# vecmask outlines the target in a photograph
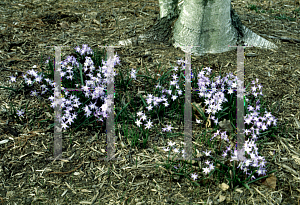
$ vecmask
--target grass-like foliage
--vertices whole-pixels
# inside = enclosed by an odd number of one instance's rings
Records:
[[[267,171],[268,165],[264,158],[258,154],[262,148],[262,143],[269,137],[273,137],[277,129],[275,117],[264,106],[262,98],[262,86],[257,84],[258,80],[252,82],[252,87],[247,91],[250,83],[246,86],[244,100],[245,143],[243,149],[238,152],[231,142],[236,142],[236,133],[219,132],[219,123],[223,120],[229,120],[232,126],[236,130],[237,78],[231,74],[223,78],[215,73],[211,74],[210,67],[200,69],[192,68],[192,88],[200,88],[197,92],[193,91],[192,97],[198,103],[205,105],[205,112],[193,102],[193,105],[201,115],[197,116],[196,121],[203,130],[201,134],[193,137],[198,144],[205,144],[206,150],[202,150],[201,160],[205,161],[206,166],[196,168],[190,160],[177,161],[174,157],[185,157],[185,151],[181,145],[177,145],[171,140],[183,135],[181,131],[176,133],[171,130],[184,120],[185,88],[185,63],[180,70],[176,65],[172,70],[166,70],[158,76],[144,75],[138,75],[140,68],[125,74],[120,71],[114,74],[115,93],[114,100],[115,108],[110,107],[112,98],[108,98],[106,88],[108,80],[112,73],[109,68],[114,67],[121,62],[116,54],[113,59],[107,60],[104,50],[93,52],[87,45],[83,45],[82,49],[78,46],[73,56],[68,56],[62,63],[61,73],[62,79],[61,84],[63,88],[82,88],[84,91],[72,91],[62,90],[61,101],[55,100],[54,63],[50,58],[46,61],[46,69],[42,68],[42,73],[31,70],[24,74],[24,87],[31,88],[31,95],[35,96],[42,95],[45,99],[49,99],[48,112],[54,113],[54,107],[61,105],[63,112],[61,123],[64,133],[70,136],[77,130],[88,125],[93,125],[95,129],[100,129],[104,130],[107,117],[114,112],[116,129],[131,141],[131,146],[146,147],[148,138],[151,133],[156,133],[167,141],[169,146],[164,149],[168,154],[168,160],[163,164],[158,165],[172,171],[172,175],[189,178],[195,186],[205,184],[212,174],[219,182],[226,180],[230,181],[233,186],[242,185],[248,188],[248,184],[264,178],[275,170]],[[11,110],[11,117],[20,122],[26,120],[27,105],[23,105],[18,109]],[[144,83],[144,95],[139,95],[137,90],[132,89],[138,86],[137,80]],[[40,93],[33,89],[33,83],[39,83],[41,88]],[[206,130],[204,126],[208,121],[212,122],[212,130]],[[49,125],[50,119],[45,119],[37,122],[40,123],[47,122]],[[198,154],[193,146],[193,153],[194,159]],[[10,80],[13,82],[17,79],[12,75]],[[185,62],[179,60],[178,65]],[[18,91],[11,88],[6,88],[14,91]],[[122,128],[117,128],[120,123]],[[129,99],[127,103],[123,101]],[[54,123],[49,126],[53,127]]]

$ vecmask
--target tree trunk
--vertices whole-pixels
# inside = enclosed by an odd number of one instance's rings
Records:
[[[206,53],[220,53],[236,49],[235,47],[229,47],[229,45],[251,45],[257,47],[271,49],[277,49],[276,45],[259,36],[244,26],[240,20],[236,12],[232,9],[230,0],[178,0],[159,0],[160,12],[160,20],[144,34],[134,38],[118,42],[122,45],[127,45],[133,43],[138,44],[139,42],[160,43],[171,44],[175,47],[180,47],[185,53],[189,49],[185,46],[191,45],[200,47],[192,47],[191,51],[193,55],[198,56],[204,55]]]

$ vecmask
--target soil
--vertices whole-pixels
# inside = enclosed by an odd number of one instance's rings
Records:
[[[261,153],[271,165],[267,169],[278,170],[264,182],[259,181],[249,185],[250,190],[240,186],[236,191],[221,188],[222,183],[208,178],[208,186],[199,187],[196,194],[192,183],[185,178],[171,178],[167,170],[155,167],[159,155],[154,154],[154,145],[160,147],[166,143],[159,141],[159,137],[152,132],[146,148],[131,147],[129,140],[124,138],[122,133],[118,133],[119,137],[116,143],[117,156],[123,160],[113,161],[99,160],[99,157],[105,157],[106,144],[105,131],[95,129],[91,126],[80,129],[72,136],[63,137],[63,155],[67,160],[46,160],[53,157],[53,128],[47,128],[53,121],[42,124],[30,124],[32,116],[24,118],[22,124],[10,118],[8,113],[4,111],[3,107],[10,109],[14,106],[25,105],[29,102],[29,110],[39,110],[41,119],[45,119],[44,106],[39,105],[35,99],[29,95],[29,91],[24,89],[19,94],[0,87],[0,141],[9,139],[8,143],[0,144],[0,203],[5,204],[176,204],[197,204],[209,201],[214,204],[299,204],[300,171],[300,155],[298,134],[300,127],[299,119],[300,93],[300,42],[299,17],[300,1],[287,1],[233,0],[232,6],[238,14],[243,24],[257,34],[273,42],[278,46],[277,50],[262,49],[254,47],[245,48],[245,86],[257,78],[263,87],[265,105],[277,119],[278,126],[285,126],[289,131],[280,130],[275,138],[269,140]],[[2,0],[0,4],[1,12],[5,13],[0,19],[1,38],[0,45],[0,86],[20,88],[19,84],[12,85],[8,83],[9,76],[16,73],[21,79],[21,73],[31,69],[33,65],[40,65],[40,52],[53,57],[53,51],[46,47],[39,47],[40,44],[55,45],[71,45],[63,51],[63,56],[69,55],[77,44],[88,44],[94,50],[100,45],[112,44],[147,32],[159,17],[159,1],[70,1],[61,0],[21,1],[21,2]],[[173,66],[178,58],[184,59],[185,53],[179,49],[163,43],[158,44],[138,43],[129,47],[115,48],[121,60],[120,71],[141,67],[140,74],[144,74],[147,67],[152,75],[162,74]],[[237,59],[236,50],[218,54],[207,54],[203,56],[192,56],[192,68],[209,67],[215,72],[224,76],[229,73],[236,73]],[[273,9],[273,13],[264,13],[260,11]],[[166,67],[158,69],[160,64]],[[131,92],[137,92],[136,86]],[[253,9],[255,4],[258,12]]]

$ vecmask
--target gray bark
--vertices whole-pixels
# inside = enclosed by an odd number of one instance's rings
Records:
[[[133,42],[137,43],[142,42],[171,44],[175,47],[180,47],[184,52],[188,52],[187,45],[200,46],[198,47],[192,47],[191,51],[193,55],[198,56],[204,55],[206,53],[220,53],[236,49],[235,47],[229,47],[229,45],[250,45],[257,47],[268,49],[277,49],[277,46],[256,34],[242,24],[237,13],[232,9],[230,0],[182,0],[178,2],[178,0],[159,0],[160,10],[160,20],[144,34],[134,38],[119,42],[120,45],[128,45]]]

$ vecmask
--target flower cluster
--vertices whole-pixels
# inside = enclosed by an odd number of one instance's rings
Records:
[[[253,178],[255,179],[252,172],[248,172],[248,167],[258,167],[257,174],[265,174],[266,170],[264,167],[266,162],[264,158],[258,155],[257,149],[255,142],[259,133],[259,129],[266,130],[268,125],[270,126],[272,122],[276,126],[276,120],[270,115],[272,114],[266,112],[266,115],[262,117],[258,117],[258,112],[260,108],[258,100],[257,102],[255,111],[249,115],[245,115],[245,123],[250,124],[253,119],[254,126],[251,127],[252,133],[252,139],[245,142],[244,149],[240,150],[239,157],[236,148],[232,153],[231,160],[241,161],[238,167]],[[208,77],[205,77],[205,69],[210,74],[211,70],[210,68],[206,68],[198,74],[198,79],[199,77],[198,83],[200,91],[199,96],[212,99],[205,99],[205,104],[210,106],[206,109],[206,113],[211,114],[210,119],[214,120],[215,124],[218,124],[218,119],[213,115],[222,110],[222,103],[227,101],[224,95],[224,92],[228,91],[228,94],[233,94],[233,88],[237,88],[237,77],[232,75],[228,75],[224,78],[220,80],[221,76],[215,78],[216,82],[211,82]],[[164,94],[161,98],[155,97],[150,94],[147,98],[148,110],[151,110],[155,106],[164,101],[165,108],[169,105],[168,100]],[[174,81],[170,81],[170,86],[176,86],[176,91],[180,96],[183,92],[180,90],[176,80],[178,75],[173,74]],[[142,117],[135,123],[140,127],[142,120],[146,120],[146,116],[141,112],[137,113],[137,115]],[[173,101],[177,98],[176,94],[172,95],[172,90],[164,90],[161,92],[170,95]],[[221,134],[221,138],[229,143],[229,141],[226,131]],[[208,168],[204,168],[204,173],[208,173],[213,170],[213,164],[210,164]],[[228,146],[222,155],[225,159],[227,152],[231,150],[231,146]],[[252,87],[253,96],[257,97],[256,86]],[[152,126],[152,122],[149,120],[146,125],[147,130]],[[163,128],[163,131],[171,131],[171,125],[166,128]],[[250,104],[247,109],[252,112],[254,109]],[[220,130],[218,130],[211,139],[220,134]],[[246,135],[249,135],[251,131],[245,128]],[[243,156],[246,151],[246,157],[250,156],[251,159],[247,159]],[[259,121],[260,120],[266,121],[269,117],[267,124]],[[259,85],[260,93],[262,96],[261,85]],[[218,84],[221,86],[221,90],[217,89]],[[212,88],[205,87],[205,85],[211,85]],[[178,152],[178,150],[174,148],[173,152]],[[230,80],[230,78],[234,77],[236,78],[234,80]],[[195,173],[191,177],[196,178]],[[210,153],[204,153],[208,156]],[[254,80],[251,84],[255,84]],[[169,151],[168,147],[165,151]],[[255,135],[254,129],[257,133]],[[159,84],[157,87],[161,87]],[[176,71],[177,68],[173,69]],[[258,79],[256,79],[257,83]],[[183,154],[184,150],[182,150]]]
[[[66,60],[62,61],[62,69],[59,70],[63,79],[62,84],[67,84],[73,81],[74,71],[79,71],[77,76],[81,81],[81,86],[84,97],[80,99],[76,95],[72,95],[62,86],[63,93],[61,101],[56,100],[57,93],[54,82],[48,78],[44,78],[43,73],[38,73],[32,69],[26,73],[36,78],[33,80],[24,75],[25,82],[31,86],[34,82],[43,83],[41,95],[48,91],[46,83],[53,87],[50,91],[54,89],[54,95],[48,98],[51,102],[51,107],[61,106],[65,110],[61,119],[63,129],[68,128],[67,124],[71,125],[75,120],[81,109],[85,112],[85,116],[89,118],[93,112],[94,117],[101,121],[108,117],[108,113],[112,113],[112,108],[110,108],[112,101],[112,96],[107,96],[104,91],[107,83],[109,83],[110,75],[117,75],[108,69],[121,62],[116,54],[114,58],[107,61],[102,61],[103,67],[99,66],[99,70],[95,70],[95,66],[91,57],[85,56],[85,54],[93,54],[93,52],[87,45],[83,45],[83,48],[77,47],[74,49],[79,53],[80,58],[85,60],[83,65],[77,62],[73,56],[69,56]],[[246,141],[242,150],[236,150],[232,151],[233,148],[229,145],[222,155],[224,159],[230,157],[230,161],[240,161],[238,168],[253,178],[253,171],[248,171],[251,167],[256,169],[258,174],[266,174],[265,164],[266,164],[264,157],[258,156],[258,149],[255,144],[260,130],[265,130],[272,125],[276,125],[276,120],[270,113],[266,112],[264,116],[259,116],[260,112],[260,108],[259,101],[256,101],[255,108],[250,105],[247,108],[250,113],[246,115],[244,120],[247,125],[254,124],[250,129],[245,129],[244,133],[251,138]],[[205,105],[209,107],[205,111],[218,126],[218,113],[223,110],[223,104],[228,101],[225,95],[234,95],[234,89],[237,88],[238,78],[230,74],[223,78],[219,76],[212,80],[205,76],[210,74],[211,69],[207,67],[200,71],[198,75],[199,97],[205,99]],[[155,87],[160,90],[161,96],[157,97],[150,94],[146,97],[147,106],[146,109],[150,111],[161,104],[166,108],[181,96],[183,92],[179,85],[178,75],[174,73],[170,82],[170,89],[165,89],[159,84]],[[139,118],[135,122],[137,126],[141,127],[143,120],[146,129],[150,129],[153,125],[150,119],[148,121],[145,113],[141,111],[136,113]],[[205,175],[209,173],[216,168],[212,162],[206,161],[207,167],[202,169]],[[256,93],[255,81],[253,81],[252,96],[257,97],[259,93],[262,96],[261,85],[258,85],[258,90]],[[163,150],[168,151],[171,149],[176,153],[182,152],[184,158],[185,151],[173,147],[174,143],[170,142],[169,147]],[[164,132],[171,132],[172,128],[170,124],[161,130]],[[225,131],[221,135],[222,140],[229,142]],[[132,69],[130,77],[136,79],[136,71]],[[81,100],[85,101],[91,99],[96,101],[88,105]],[[194,173],[190,176],[196,181],[198,174]],[[219,129],[210,140],[221,134]],[[98,99],[103,100],[101,107],[97,106]],[[207,151],[203,153],[208,157],[211,153]],[[37,95],[37,91],[32,91],[33,96]],[[232,150],[231,158],[227,153]],[[15,77],[11,76],[11,81],[15,81]],[[178,71],[178,67],[174,67],[174,71]],[[18,115],[23,115],[22,111],[19,111]],[[178,65],[185,61],[179,60]],[[83,79],[82,69],[85,75]],[[83,103],[85,106],[78,107]],[[86,79],[86,76],[90,78],[90,80]],[[250,101],[247,97],[246,102]],[[50,63],[47,59],[46,63]],[[196,123],[200,123],[199,119]],[[250,96],[250,93],[245,94]],[[244,156],[241,159],[240,155]]]
[[[112,64],[116,65],[116,63],[120,64],[119,58],[116,54],[114,58],[107,61],[102,61],[104,67],[99,67],[100,72],[94,72],[95,68],[93,62],[90,57],[85,57],[84,69],[84,73],[90,72],[86,74],[91,80],[85,80],[85,84],[81,87],[86,98],[89,99],[89,98],[96,99],[96,102],[86,105],[83,109],[85,112],[85,116],[88,117],[93,113],[98,120],[103,121],[102,117],[107,118],[108,114],[112,109],[108,107],[112,104],[112,100],[107,98],[104,91],[110,75],[112,74],[108,72]],[[23,77],[28,85],[32,85],[35,81],[36,82],[42,83],[42,79],[51,86],[54,91],[54,95],[48,98],[51,102],[51,107],[57,107],[60,103],[63,110],[63,117],[58,116],[59,120],[62,120],[62,128],[64,129],[69,128],[67,124],[71,125],[73,123],[77,116],[76,112],[72,113],[74,108],[79,108],[80,103],[79,98],[74,95],[70,95],[70,92],[68,91],[62,86],[62,97],[61,101],[55,99],[55,96],[59,97],[58,92],[55,88],[56,83],[48,78],[44,78],[44,73],[37,73],[34,69],[27,71],[27,74],[32,76],[36,79],[27,78],[26,73]],[[60,72],[61,76],[69,81],[74,80],[72,75],[76,69],[81,69],[82,65],[77,62],[73,56],[68,56],[62,63]],[[93,53],[91,49],[84,44],[81,51],[79,46],[74,49],[82,55],[89,54]],[[41,85],[42,90],[41,94],[46,93],[49,89],[45,84]],[[101,107],[96,107],[97,99],[99,98],[104,101]],[[32,96],[37,96],[37,91],[35,90],[30,92]],[[15,77],[11,75],[11,82],[15,81]],[[22,111],[17,114],[22,115]],[[49,60],[44,63],[48,64]],[[33,68],[37,68],[34,65]],[[103,77],[104,74],[105,80]]]

